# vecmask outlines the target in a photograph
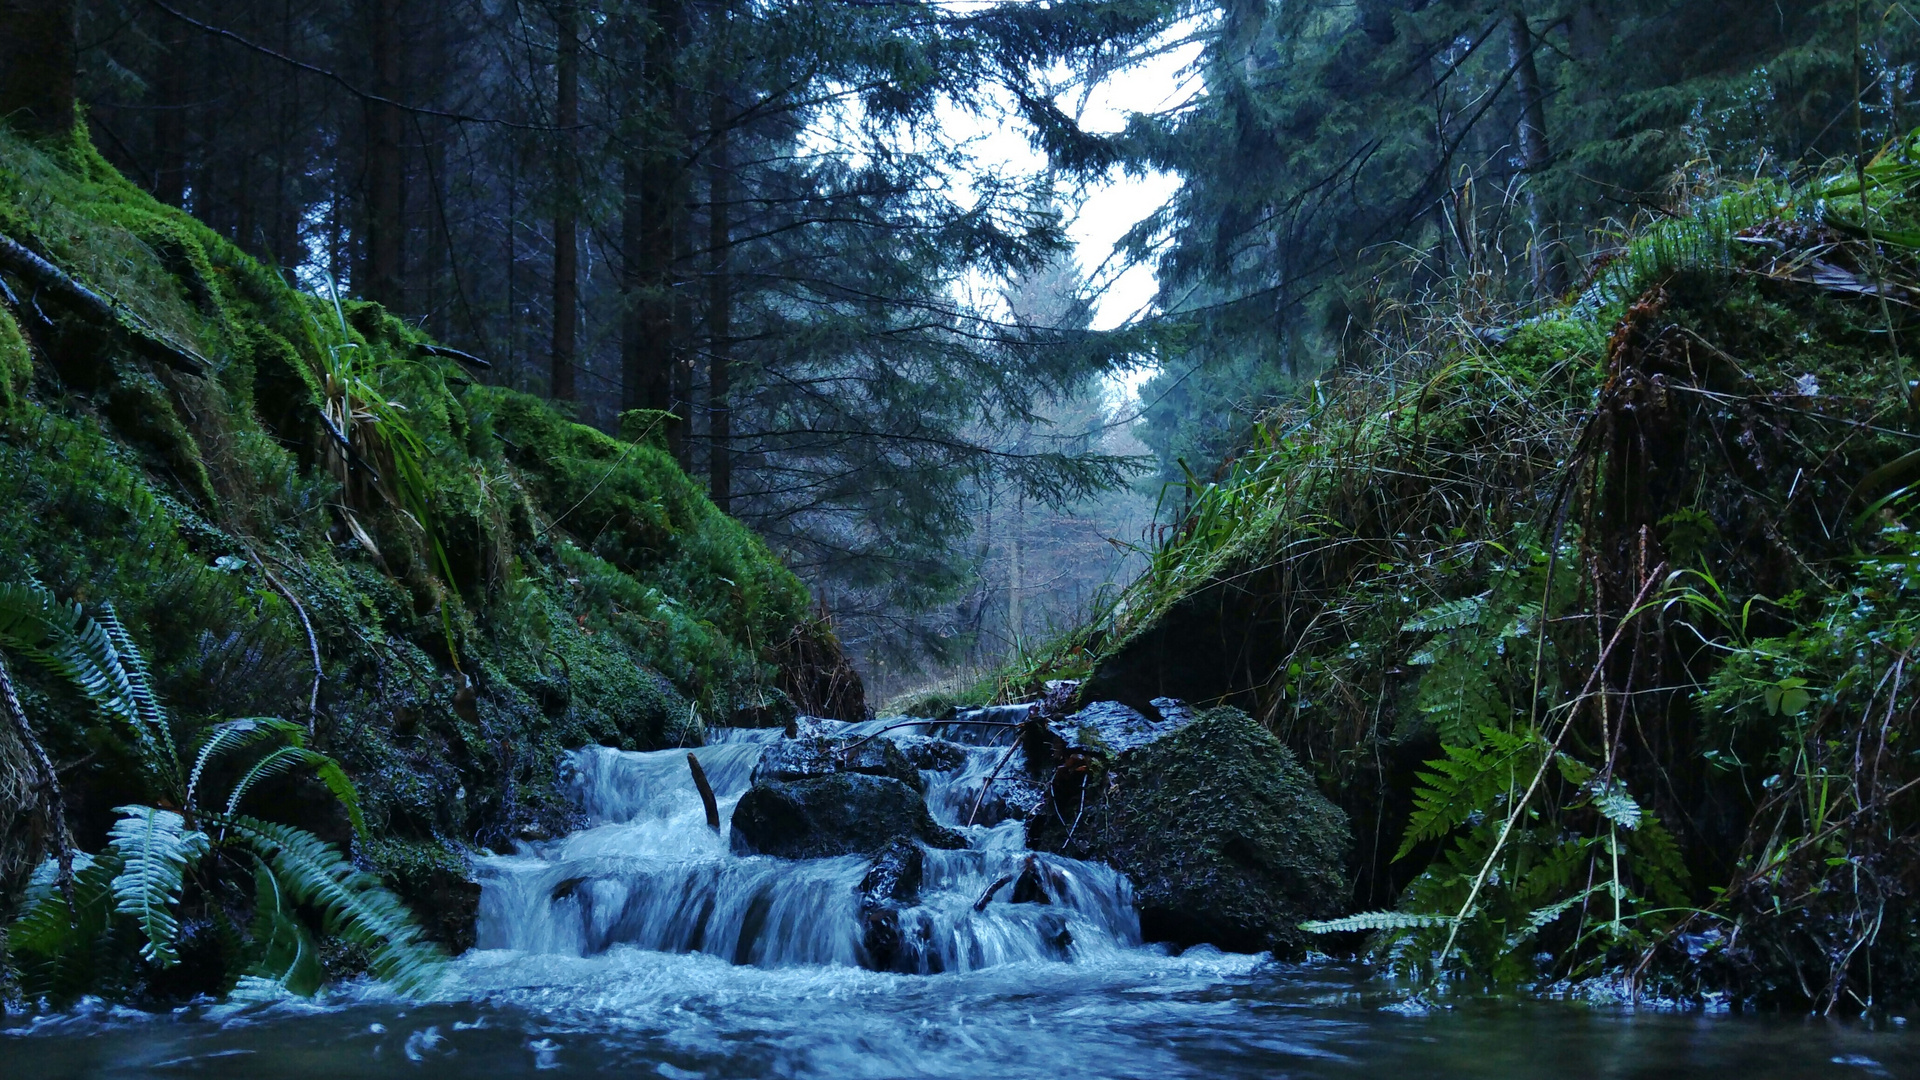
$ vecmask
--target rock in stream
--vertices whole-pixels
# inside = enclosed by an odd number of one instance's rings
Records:
[[[1323,796],[1286,747],[1237,708],[1218,708],[1199,714],[1162,698],[1157,721],[1117,703],[1101,703],[1047,727],[1059,767],[1052,781],[1052,797],[1028,819],[1029,847],[1107,863],[1132,879],[1144,937],[1184,946],[1207,943],[1232,951],[1272,951],[1285,957],[1302,953],[1307,940],[1299,922],[1338,915],[1347,901],[1346,855],[1350,840],[1347,816]]]
[[[753,774],[752,785],[733,810],[731,840],[735,854],[760,854],[796,859],[877,853],[897,838],[908,837],[938,848],[965,848],[966,840],[935,822],[926,805],[921,774],[890,739],[852,740],[813,735],[770,743]]]

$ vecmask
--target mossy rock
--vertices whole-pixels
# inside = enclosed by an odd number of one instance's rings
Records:
[[[732,846],[736,854],[805,859],[857,854],[873,855],[903,836],[938,848],[964,848],[966,840],[933,821],[921,794],[899,778],[844,772],[790,781],[763,781],[755,784],[737,803],[731,820]]]
[[[1111,787],[1086,804],[1077,823],[1064,824],[1045,806],[1029,820],[1028,839],[1033,848],[1112,865],[1131,879],[1145,938],[1184,946],[1206,943],[1228,950],[1298,956],[1307,944],[1301,921],[1336,916],[1349,901],[1344,865],[1351,840],[1346,815],[1325,798],[1285,746],[1238,709],[1220,708],[1203,713],[1170,735],[1123,752],[1107,766]]]

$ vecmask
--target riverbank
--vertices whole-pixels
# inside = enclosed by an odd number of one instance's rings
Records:
[[[1354,824],[1352,918],[1317,923],[1324,945],[1442,988],[1471,991],[1625,982],[1646,993],[1844,1012],[1899,1006],[1920,996],[1920,802],[1914,795],[1920,700],[1908,667],[1920,635],[1913,497],[1920,427],[1908,348],[1920,275],[1920,145],[1908,139],[1863,168],[1789,184],[1731,185],[1625,237],[1559,305],[1518,311],[1467,275],[1440,284],[1423,301],[1384,306],[1352,339],[1349,360],[1262,421],[1233,462],[1187,486],[1184,510],[1140,577],[1106,611],[1005,681],[1019,694],[1057,678],[1085,678],[1080,701],[1119,700],[1140,709],[1159,696],[1241,707],[1282,738]]]
[[[151,667],[151,681],[179,746],[190,747],[228,717],[271,716],[290,721],[306,746],[337,759],[360,793],[353,813],[305,768],[263,777],[246,808],[334,842],[409,902],[434,940],[454,951],[471,944],[477,892],[469,881],[472,859],[519,836],[564,833],[575,815],[555,786],[561,753],[587,743],[640,749],[700,739],[705,724],[742,715],[778,720],[794,710],[863,716],[859,686],[800,583],[749,530],[716,509],[664,448],[662,415],[631,413],[618,437],[575,423],[552,403],[483,383],[485,359],[445,350],[376,306],[333,295],[330,282],[299,290],[181,211],[160,204],[109,168],[81,135],[35,143],[0,130],[0,231],[14,246],[0,279],[0,563],[10,584],[33,581],[98,615],[110,605]],[[65,819],[78,852],[103,852],[119,805],[165,803],[140,765],[141,748],[68,681],[8,653],[29,731],[58,771]],[[248,931],[253,887],[189,876],[180,910],[186,960],[162,973],[122,936],[106,993],[155,1003],[228,990],[265,947]],[[62,845],[30,747],[0,725],[0,920],[18,915],[30,872]],[[327,946],[326,961],[337,974],[357,970],[354,950]]]

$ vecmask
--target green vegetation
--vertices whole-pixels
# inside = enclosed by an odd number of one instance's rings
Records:
[[[637,749],[700,740],[704,723],[790,695],[808,706],[823,671],[845,678],[833,633],[809,614],[807,592],[751,533],[719,511],[642,430],[613,439],[530,397],[476,384],[418,333],[374,305],[301,292],[180,211],[157,204],[105,164],[83,137],[33,144],[0,130],[0,229],[126,311],[121,321],[207,357],[212,370],[201,379],[144,361],[125,326],[100,325],[12,282],[0,306],[0,582],[48,590],[126,628],[118,650],[151,658],[151,695],[171,707],[148,743],[102,722],[95,697],[47,671],[17,670],[21,706],[65,783],[73,842],[96,860],[73,884],[97,916],[137,900],[154,913],[203,902],[227,953],[295,989],[315,986],[320,956],[338,972],[405,973],[379,942],[413,948],[373,879],[381,877],[417,908],[430,936],[455,949],[470,941],[474,888],[463,880],[467,853],[570,820],[550,781],[561,750],[593,741]],[[156,913],[146,924],[142,974],[89,977],[68,985],[164,999],[232,985],[233,964],[166,966],[171,931]],[[14,937],[15,959],[58,954],[108,927],[39,905]],[[34,855],[0,866],[0,917],[19,912]],[[174,776],[205,752],[222,797]],[[53,839],[43,813],[6,808],[33,828],[38,852]],[[18,758],[11,735],[0,735],[0,762]],[[248,774],[236,753],[274,763]]]
[[[134,780],[147,803],[117,806],[106,849],[93,857],[71,850],[68,837],[57,836],[44,880],[36,876],[27,911],[8,935],[27,995],[65,1000],[87,992],[133,997],[182,964],[183,948],[219,975],[219,990],[242,984],[251,993],[314,993],[323,979],[314,932],[302,916],[303,908],[317,913],[326,932],[363,948],[373,974],[406,989],[430,982],[438,958],[395,896],[308,830],[240,812],[266,784],[295,770],[308,770],[343,805],[358,837],[367,833],[357,793],[337,761],[307,747],[301,726],[274,718],[242,718],[185,729],[159,704],[143,656],[109,605],[98,622],[38,587],[0,586],[0,645],[35,662],[75,687],[107,722],[93,731],[136,765]],[[253,928],[243,938],[220,903],[235,891],[238,878],[255,886]],[[188,937],[179,913],[194,910],[208,931]],[[209,791],[222,780],[231,783],[223,801]]]
[[[1897,142],[1865,168],[1799,184],[1734,186],[1631,238],[1564,307],[1535,318],[1479,321],[1462,312],[1513,312],[1454,281],[1375,327],[1368,354],[1269,414],[1220,479],[1186,483],[1186,506],[1141,577],[1108,612],[1006,681],[1028,689],[1055,675],[1091,674],[1081,697],[1144,703],[1161,694],[1244,707],[1287,742],[1356,823],[1354,917],[1311,924],[1328,942],[1440,987],[1547,987],[1610,981],[1676,995],[1715,992],[1831,1010],[1920,996],[1914,845],[1920,838],[1919,696],[1910,666],[1920,624],[1914,494],[1920,422],[1905,355],[1920,264],[1910,225],[1920,209],[1920,137]]]

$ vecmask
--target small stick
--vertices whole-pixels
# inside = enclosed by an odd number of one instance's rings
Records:
[[[1008,873],[995,880],[986,890],[972,908],[976,913],[984,911],[998,891],[1010,883],[1015,879],[1016,873]]]
[[[694,753],[689,752],[687,758],[694,783],[701,797],[704,807],[708,826],[716,832],[720,831],[720,818],[715,795],[703,768]]]
[[[1009,747],[1007,751],[1000,759],[981,787],[977,795],[967,821],[967,826],[972,826],[982,805],[987,792],[997,780],[999,774],[1020,744],[1017,739]]]
[[[263,576],[295,610],[303,626],[309,646],[314,673],[309,702],[309,737],[317,740],[318,697],[324,676],[324,671],[314,629],[305,608],[295,594],[279,578],[243,536],[241,542],[262,572]]]

